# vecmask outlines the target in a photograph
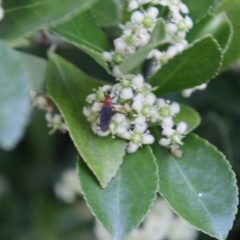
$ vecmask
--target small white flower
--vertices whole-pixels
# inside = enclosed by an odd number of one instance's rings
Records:
[[[119,68],[120,67],[116,65],[114,66],[113,67],[112,72],[113,76],[117,77],[121,77],[123,75]]]
[[[138,8],[139,6],[139,4],[137,0],[131,0],[128,5],[128,11],[130,11],[130,12]]]
[[[126,148],[127,153],[132,153],[136,152],[140,145],[132,142],[130,142],[127,146],[127,150]]]
[[[92,108],[91,106],[92,111],[96,112],[100,112],[102,108],[103,104],[104,103],[98,102],[94,102]]]
[[[133,77],[132,80],[132,85],[134,89],[138,89],[138,90],[142,88],[144,84],[144,79],[142,75],[141,74],[137,74],[139,75]]]
[[[127,100],[128,99],[132,99],[134,95],[133,90],[132,88],[122,88],[120,92],[120,98]]]
[[[143,13],[139,11],[134,11],[136,12],[133,12],[131,16],[131,20],[132,22],[137,24],[141,24],[144,18],[144,14]]]
[[[135,125],[144,125],[146,122],[146,117],[144,116],[139,116],[135,118],[134,121]]]
[[[172,128],[174,125],[174,121],[173,123],[172,117],[165,117],[167,118],[163,118],[161,124],[162,128]]]
[[[106,51],[102,53],[102,55],[105,61],[106,60],[108,62],[112,62],[113,56],[111,52],[106,52]]]
[[[176,129],[180,134],[184,134],[186,132],[187,128],[187,124],[184,122],[179,122]]]
[[[206,89],[207,85],[208,84],[202,84],[200,85],[194,88],[196,88],[196,90],[202,90]]]
[[[151,134],[145,134],[144,136],[143,134],[142,144],[152,144],[153,143],[155,139],[154,138]]]
[[[95,93],[88,95],[86,99],[87,102],[90,103],[91,103],[97,99],[97,94]]]

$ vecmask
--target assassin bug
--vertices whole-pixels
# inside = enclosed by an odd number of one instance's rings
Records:
[[[108,129],[111,121],[112,113],[112,99],[110,95],[111,94],[110,90],[107,90],[105,94],[105,99],[104,99],[102,108],[100,112],[100,127],[103,132],[106,132]]]

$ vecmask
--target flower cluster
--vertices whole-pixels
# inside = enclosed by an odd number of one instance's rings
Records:
[[[180,107],[178,103],[167,101],[158,97],[152,92],[156,89],[149,84],[145,82],[142,75],[133,75],[129,74],[118,78],[118,83],[112,86],[106,85],[95,90],[95,93],[88,95],[86,101],[90,104],[84,107],[83,112],[84,114],[91,123],[92,129],[94,133],[100,136],[105,136],[112,135],[112,137],[118,137],[127,140],[127,145],[126,152],[131,153],[136,152],[138,148],[145,144],[152,144],[155,140],[148,130],[150,125],[160,125],[162,129],[162,137],[159,142],[160,145],[170,148],[171,150],[179,148],[179,145],[182,145],[182,139],[184,136],[187,129],[186,123],[182,122],[175,126],[173,119],[174,116],[180,112]],[[109,125],[107,130],[101,128],[101,117],[105,118],[103,108],[110,108],[111,114],[109,118]],[[111,106],[105,106],[104,102],[106,97],[106,91],[112,99]]]
[[[100,136],[109,136],[122,138],[127,141],[126,151],[131,154],[144,144],[150,144],[156,141],[147,128],[153,125],[160,125],[162,133],[159,144],[170,149],[175,156],[180,157],[181,153],[179,146],[183,144],[182,140],[187,131],[187,125],[184,121],[177,124],[174,123],[174,116],[180,112],[180,107],[178,103],[167,101],[161,98],[157,98],[153,92],[156,89],[146,82],[141,74],[136,75],[130,74],[125,75],[120,71],[119,66],[124,60],[126,56],[134,54],[137,50],[145,46],[149,41],[153,30],[159,17],[165,18],[167,34],[164,44],[164,50],[154,49],[149,53],[148,58],[151,58],[153,63],[151,73],[155,72],[164,64],[177,54],[185,49],[188,45],[186,39],[186,33],[193,27],[193,23],[191,19],[188,15],[189,11],[186,5],[180,0],[128,0],[128,11],[131,12],[130,19],[125,25],[121,24],[122,33],[120,37],[114,40],[114,50],[111,52],[103,52],[104,59],[109,63],[112,68],[112,75],[116,77],[117,83],[112,86],[106,85],[95,90],[95,93],[91,94],[87,97],[88,106],[84,107],[83,112],[87,119],[91,124],[93,132]]]
[[[33,107],[37,107],[39,109],[46,111],[45,118],[46,119],[48,123],[47,125],[50,129],[51,128],[50,134],[54,133],[55,131],[59,130],[63,133],[64,133],[69,130],[68,129],[67,126],[64,122],[62,116],[58,113],[54,113],[53,110],[53,104],[50,100],[50,99],[40,94],[38,94],[34,91],[30,91],[30,95],[32,99],[33,103]]]

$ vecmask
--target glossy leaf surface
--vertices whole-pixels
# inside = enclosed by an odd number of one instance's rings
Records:
[[[57,34],[57,35],[66,41],[78,47],[84,51],[92,57],[101,65],[106,68],[107,66],[105,61],[102,57],[102,52],[107,51],[111,49],[110,45],[106,37],[103,33],[99,26],[97,25],[96,21],[89,10],[77,16],[68,21],[63,24],[51,29]]]
[[[183,154],[182,158],[176,158],[170,154],[170,152],[156,144],[153,147],[153,151],[158,163],[159,169],[160,187],[159,191],[172,207],[174,211],[197,228],[211,236],[220,240],[224,240],[232,226],[237,209],[238,200],[237,196],[238,192],[235,175],[231,169],[230,165],[221,152],[220,152],[212,145],[205,140],[200,138],[197,135],[191,134],[184,139],[184,144],[182,148]]]
[[[166,64],[154,75],[149,79],[150,84],[154,86],[158,86],[158,88],[154,93],[158,95],[190,88],[200,85],[207,82],[215,76],[218,72],[221,65],[222,54],[216,41],[212,37],[208,36],[197,41],[191,46],[185,50],[181,53],[177,55]]]
[[[88,205],[91,209],[93,213],[111,234],[114,240],[121,240],[133,229],[139,225],[151,207],[156,196],[158,185],[157,166],[155,162],[155,159],[150,148],[148,147],[144,147],[133,154],[129,154],[124,157],[124,161],[117,175],[108,185],[104,190],[99,185],[94,176],[83,161],[79,159],[78,168],[80,182],[83,193]]]
[[[217,15],[211,14],[207,15],[197,23],[196,23],[194,27],[189,33],[187,37],[187,39],[190,43],[197,39],[212,33],[213,36],[218,42],[223,51],[226,51],[230,44],[233,36],[233,30],[232,25],[225,13],[221,13]]]
[[[188,124],[187,133],[188,133],[192,131],[200,124],[201,120],[200,115],[192,108],[191,107],[184,104],[180,104],[181,109],[180,113],[173,117],[173,120],[176,126],[179,122],[184,122]]]

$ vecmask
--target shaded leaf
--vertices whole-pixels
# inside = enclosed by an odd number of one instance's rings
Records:
[[[218,0],[203,0],[199,1],[187,0],[183,0],[184,3],[188,6],[189,10],[189,14],[190,16],[194,21],[195,22],[203,17],[209,12],[211,11],[213,6],[214,6],[217,1]]]
[[[106,26],[117,25],[119,22],[119,12],[117,3],[113,0],[98,0],[97,3],[92,6],[91,11],[93,15],[96,19],[97,23],[101,26]]]
[[[146,58],[148,54],[151,50],[155,48],[164,42],[166,36],[166,32],[165,25],[164,21],[160,19],[157,23],[155,27],[150,40],[148,44],[144,47],[140,49],[135,53],[134,54],[129,56],[121,63],[119,67],[122,73],[128,73],[143,62]]]
[[[188,126],[186,133],[188,133],[192,131],[199,125],[201,120],[200,116],[197,111],[196,111],[192,108],[189,106],[182,104],[180,104],[181,109],[180,113],[178,113],[174,118],[173,116],[173,120],[176,126],[179,122],[186,122]]]
[[[232,39],[233,34],[233,30],[232,25],[225,13],[221,13],[217,15],[211,14],[207,15],[197,23],[195,24],[193,29],[191,30],[187,36],[187,41],[192,42],[197,39],[207,35],[212,34],[213,36],[218,42],[223,51],[226,51],[230,44]]]
[[[153,203],[153,201],[156,197],[156,193],[158,186],[157,168],[154,157],[150,148],[148,147],[144,147],[133,154],[129,154],[124,157],[124,162],[115,178],[111,181],[105,189],[102,189],[91,172],[87,167],[82,160],[79,160],[78,165],[79,178],[84,197],[92,211],[97,218],[111,234],[114,240],[121,240],[132,230],[137,227],[146,215]]]
[[[5,149],[8,150],[12,149],[18,142],[21,138],[23,134],[26,125],[28,121],[29,113],[30,100],[28,90],[28,82],[29,77],[24,65],[19,56],[15,51],[9,48],[0,42],[0,55],[2,56],[0,59],[0,120],[0,146]]]
[[[226,239],[228,232],[231,228],[237,211],[238,198],[237,197],[238,192],[234,173],[231,169],[230,165],[221,152],[220,152],[212,145],[205,140],[200,138],[197,135],[191,134],[184,139],[184,144],[182,148],[183,154],[182,158],[177,159],[169,153],[169,151],[156,144],[152,147],[159,166],[160,192],[172,207],[174,211],[198,229],[217,239],[222,240]]]
[[[4,1],[5,16],[3,20],[0,24],[0,34],[1,38],[10,40],[13,39],[20,38],[26,35],[32,34],[32,32],[45,27],[51,26],[55,26],[60,23],[70,19],[74,16],[86,10],[93,4],[97,1],[95,0],[70,0],[66,1],[58,0],[45,1],[33,0],[17,0],[19,1],[12,0]]]
[[[155,91],[156,95],[163,94],[190,88],[200,85],[207,82],[215,76],[218,72],[221,65],[222,55],[218,45],[216,41],[211,36],[207,36],[195,42],[191,45],[185,50],[181,53],[177,55],[166,64],[154,75],[149,79],[151,85],[160,87]]]
[[[65,120],[68,126],[70,135],[77,149],[84,160],[99,180],[102,187],[106,187],[108,183],[116,174],[123,160],[123,156],[125,155],[125,142],[118,139],[113,139],[110,137],[100,137],[94,134],[89,123],[83,113],[83,108],[86,104],[85,97],[91,93],[93,88],[97,88],[99,84],[75,67],[56,55],[51,55],[47,71],[46,77],[48,92],[50,96],[57,105]]]
[[[214,11],[214,12],[219,13],[223,11],[227,14],[228,17],[232,24],[234,32],[233,38],[229,48],[225,54],[223,63],[222,70],[224,70],[228,68],[240,58],[240,49],[239,45],[240,41],[240,30],[239,32],[240,26],[239,16],[240,8],[240,1],[238,0],[222,0],[221,2]]]
[[[32,55],[20,52],[16,52],[17,55],[19,55],[19,59],[20,58],[22,63],[27,71],[29,76],[28,79],[28,86],[30,90],[33,90],[39,93],[43,93],[45,74],[47,64],[46,60],[43,59]]]
[[[111,49],[110,45],[106,37],[96,22],[90,11],[89,10],[73,18],[69,21],[62,24],[52,29],[57,35],[66,41],[71,43],[84,51],[96,60],[99,64],[105,68],[107,68],[106,61],[102,57],[102,52],[107,51]]]

